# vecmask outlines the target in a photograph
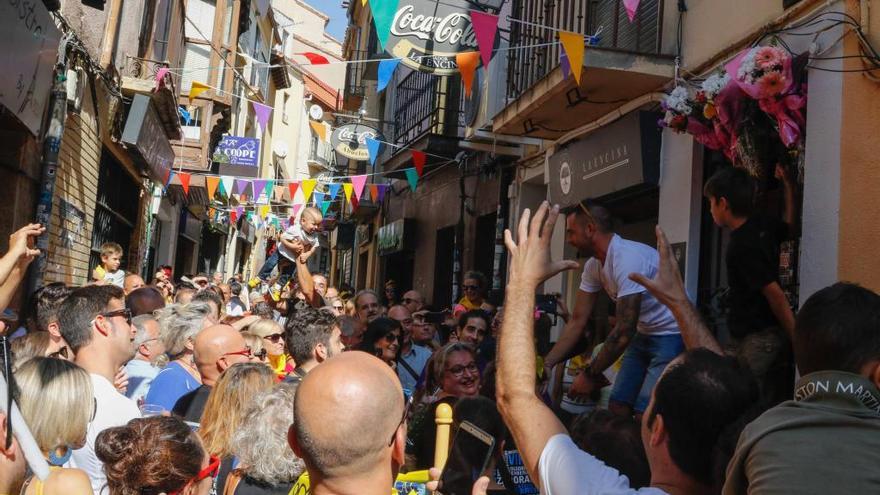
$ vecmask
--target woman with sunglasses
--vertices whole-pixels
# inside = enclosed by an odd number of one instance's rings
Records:
[[[211,491],[220,466],[220,459],[207,454],[197,434],[193,432],[185,422],[175,417],[155,416],[131,420],[127,425],[105,429],[97,436],[95,448],[97,456],[104,464],[109,495],[157,494],[180,495],[208,495]]]
[[[266,350],[269,363],[276,375],[281,379],[292,373],[295,368],[293,360],[288,354],[285,346],[284,337],[284,330],[279,323],[269,319],[261,319],[248,326],[247,332],[261,337],[261,347]]]
[[[23,417],[50,466],[50,475],[44,482],[33,476],[26,481],[21,493],[25,495],[82,494],[93,494],[88,474],[78,469],[61,468],[69,460],[73,450],[85,445],[88,423],[92,420],[96,405],[91,380],[87,372],[73,363],[65,360],[41,357],[35,357],[20,366],[15,375],[20,392],[19,403]]]
[[[245,341],[246,345],[250,350],[250,362],[255,363],[260,363],[269,366],[268,352],[263,345],[263,338],[248,331],[242,331],[241,334]]]
[[[395,367],[400,353],[402,334],[403,330],[401,324],[396,320],[385,317],[379,317],[368,324],[367,329],[363,336],[363,340],[357,349],[376,356],[390,366]]]

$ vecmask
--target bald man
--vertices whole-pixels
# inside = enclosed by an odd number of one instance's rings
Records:
[[[294,424],[289,428],[288,439],[295,454],[304,460],[309,473],[312,493],[316,495],[343,494],[387,495],[404,460],[406,438],[405,407],[403,392],[397,377],[389,366],[377,358],[359,350],[342,354],[314,369],[302,380],[296,395],[294,410]]]
[[[202,385],[194,391],[188,393],[180,398],[175,405],[172,412],[176,415],[182,417],[188,422],[198,424],[202,415],[210,392],[222,372],[234,364],[248,362],[251,355],[251,351],[240,332],[230,325],[218,324],[206,328],[197,334],[194,343],[194,352],[195,362],[202,379]]]
[[[154,311],[165,307],[165,301],[161,292],[154,287],[142,287],[127,294],[126,299],[126,306],[132,311],[132,317],[142,315],[152,315]]]
[[[424,298],[418,291],[414,290],[410,290],[403,294],[402,303],[411,313],[415,313],[422,310],[424,307]]]
[[[135,273],[129,273],[124,276],[123,287],[124,293],[126,296],[138,289],[145,286],[145,282],[141,276]]]

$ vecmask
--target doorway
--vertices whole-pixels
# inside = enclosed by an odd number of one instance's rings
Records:
[[[433,305],[438,309],[451,307],[453,302],[452,297],[454,262],[453,255],[455,248],[455,226],[451,226],[437,230],[435,249],[435,264],[433,290]]]

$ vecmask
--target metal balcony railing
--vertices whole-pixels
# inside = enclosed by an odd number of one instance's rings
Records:
[[[167,68],[171,66],[167,62],[136,57],[129,55],[125,55],[124,76],[133,77],[139,79],[155,80],[157,74],[160,68]],[[172,83],[171,92],[176,95],[179,84],[179,77],[174,74],[170,74]]]
[[[345,97],[361,97],[365,96],[364,76],[366,68],[368,64],[354,62],[346,64]],[[353,61],[367,60],[367,51],[361,50],[353,50],[351,56]]]
[[[460,79],[456,77],[437,77],[432,74],[412,71],[402,79],[396,87],[394,111],[394,143],[403,147],[427,134],[450,136],[458,136],[463,125],[460,108]]]
[[[660,54],[662,44],[663,0],[642,0],[633,23],[629,22],[622,0],[512,0],[511,38],[509,56],[507,97],[513,101],[558,66],[561,47],[559,43],[548,45],[558,39],[553,28],[593,35],[602,28],[597,47],[639,54]]]

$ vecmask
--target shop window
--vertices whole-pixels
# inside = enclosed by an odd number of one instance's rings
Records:
[[[123,247],[123,255],[121,269],[125,269],[129,264],[128,256],[132,238],[135,232],[139,208],[140,187],[129,175],[118,161],[106,150],[103,150],[99,174],[97,196],[93,226],[90,259],[90,270],[100,264],[100,246],[107,242],[115,242]]]

